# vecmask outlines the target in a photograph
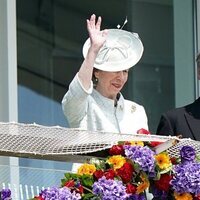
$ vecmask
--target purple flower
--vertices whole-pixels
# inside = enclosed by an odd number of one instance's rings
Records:
[[[155,157],[154,159],[155,152],[154,152],[149,148],[147,146],[141,147],[143,146],[135,146],[125,145],[124,147],[125,151],[125,155],[134,162],[138,164],[139,164],[140,170],[142,170],[151,174],[152,175],[154,175],[155,161]]]
[[[129,200],[146,200],[146,198],[144,194],[135,194],[131,195],[128,199]]]
[[[185,163],[189,162],[193,162],[195,158],[196,157],[194,148],[190,146],[183,146],[180,151],[181,158],[181,162],[185,164]]]
[[[40,196],[46,200],[69,200],[67,199],[73,200],[77,200],[81,199],[81,198],[80,194],[75,192],[76,191],[72,192],[71,192],[69,188],[65,187],[62,188],[52,187],[51,188],[42,190],[40,194]]]
[[[93,193],[99,197],[100,197],[101,200],[112,200],[110,199],[117,200],[126,200],[129,195],[126,192],[126,187],[124,186],[123,185],[122,181],[114,180],[110,179],[106,179],[104,175],[102,178],[98,179],[98,182],[95,182],[93,185]]]
[[[200,194],[200,163],[190,163],[190,162],[186,164],[180,164],[176,166],[175,165],[174,171],[175,175],[171,181],[170,184],[171,184],[173,189],[178,193],[189,193],[196,194],[194,195]]]
[[[159,198],[163,200],[167,200],[168,199],[168,195],[167,192],[163,191],[160,190],[155,187],[152,188],[152,193],[155,198]]]
[[[0,199],[3,200],[11,200],[11,190],[9,189],[2,189],[1,193],[0,194],[1,194],[1,198]]]

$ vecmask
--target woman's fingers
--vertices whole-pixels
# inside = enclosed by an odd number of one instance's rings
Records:
[[[93,15],[91,15],[90,19],[87,19],[87,27],[93,29],[95,29],[95,23],[96,17],[93,13]]]
[[[96,29],[99,30],[100,30],[101,25],[101,21],[102,21],[101,17],[99,15],[96,25]]]
[[[92,15],[91,16],[89,20],[87,18],[87,28],[92,29],[98,29],[96,30],[100,31],[101,23],[102,20],[100,16],[98,18],[96,23],[96,15],[94,14]]]
[[[107,35],[107,30],[103,30],[103,31],[100,30],[101,26],[102,18],[99,16],[96,22],[96,17],[93,13],[93,15],[91,15],[90,19],[87,19],[87,27],[91,43],[96,45],[98,48],[98,46],[101,47],[105,41],[105,39]]]
[[[91,15],[90,20],[90,24],[91,28],[95,28],[95,23],[96,17],[93,13],[93,15]]]

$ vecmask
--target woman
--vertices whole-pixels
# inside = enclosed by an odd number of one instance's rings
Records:
[[[135,34],[119,29],[100,30],[101,24],[101,17],[98,18],[96,23],[96,16],[93,14],[87,22],[87,29],[89,34],[89,38],[84,45],[83,52],[85,58],[78,72],[71,83],[68,91],[65,95],[62,101],[63,111],[71,128],[79,128],[94,131],[100,131],[118,133],[126,133],[135,134],[139,129],[143,128],[148,129],[146,113],[143,107],[131,101],[125,100],[120,92],[124,85],[127,81],[129,68],[136,64],[142,56],[143,50],[143,46],[137,34]],[[92,82],[93,79],[95,83]]]

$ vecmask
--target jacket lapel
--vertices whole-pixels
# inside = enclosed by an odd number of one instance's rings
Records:
[[[196,140],[200,141],[200,119],[193,118],[195,117],[188,113],[185,113],[186,122],[187,122],[189,127],[191,131],[191,133],[195,139]]]

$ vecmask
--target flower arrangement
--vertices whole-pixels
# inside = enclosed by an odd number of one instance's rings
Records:
[[[153,194],[153,199],[158,200],[200,200],[200,160],[193,147],[189,146],[183,146],[180,150],[180,156],[177,158],[170,157],[167,151],[156,154],[153,148],[160,144],[157,142],[125,141],[111,147],[108,152],[108,156],[104,159],[91,158],[88,162],[83,164],[78,168],[77,173],[66,173],[61,181],[61,187],[52,187],[41,191],[39,195],[34,197],[32,200],[80,200],[143,200],[147,199],[147,191]],[[140,134],[151,134],[147,131],[143,129],[137,132]]]
[[[153,148],[161,143],[153,142],[130,141],[128,142],[120,142],[109,150],[109,155],[104,159],[92,159],[80,166],[76,174],[70,173],[66,173],[64,178],[61,181],[61,188],[53,187],[48,189],[42,190],[40,194],[34,198],[34,200],[59,199],[57,200],[71,199],[76,200],[80,199],[87,200],[143,200],[147,199],[146,192],[148,189],[153,195],[153,199],[164,200],[170,199],[181,200],[200,200],[200,161],[194,150],[191,146],[183,146],[180,150],[180,158],[171,158],[167,152],[167,150],[156,155]],[[140,134],[151,134],[147,131],[142,129],[137,132]]]

